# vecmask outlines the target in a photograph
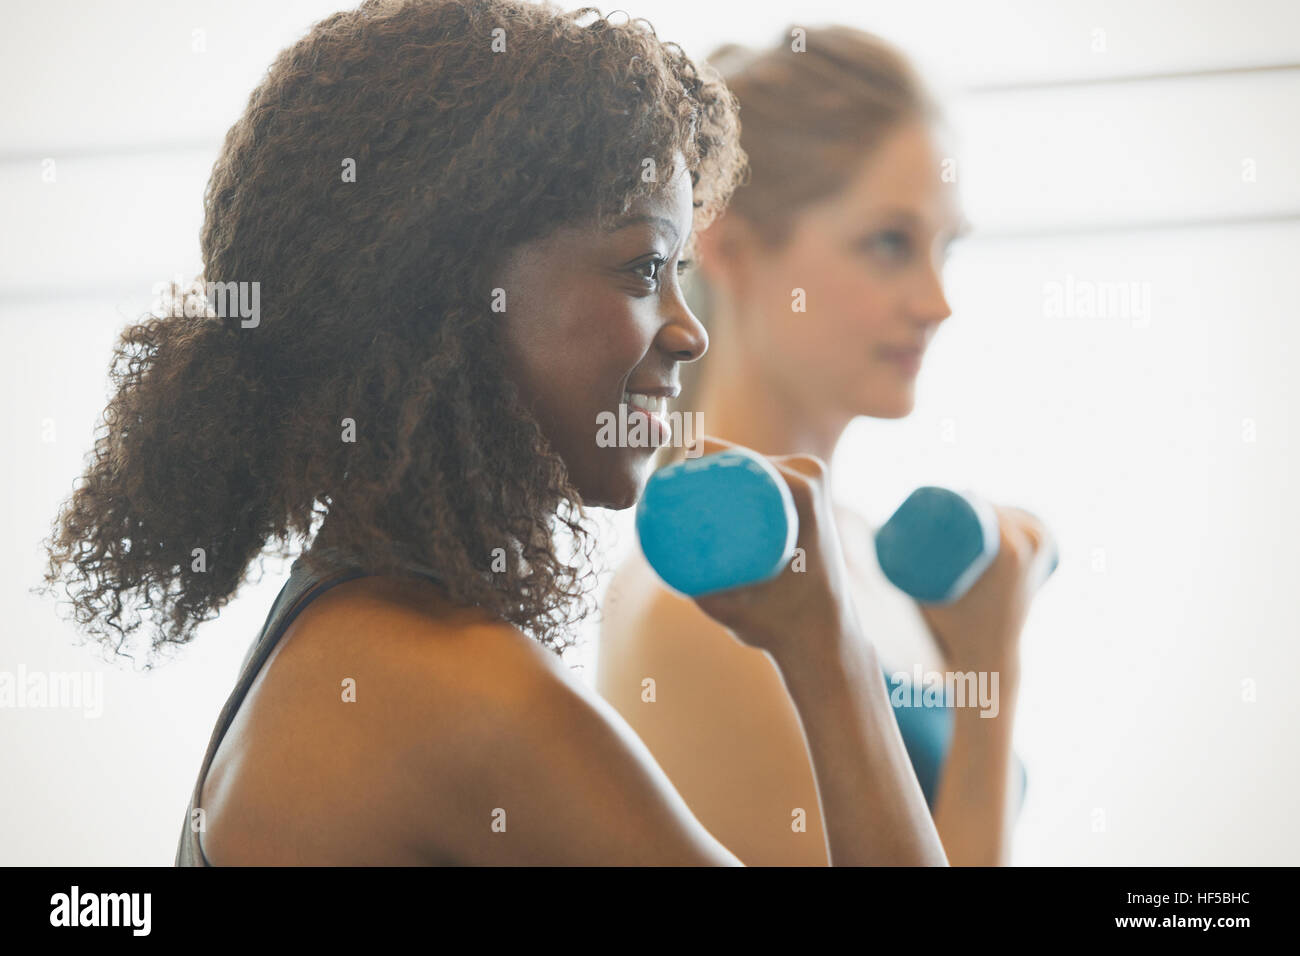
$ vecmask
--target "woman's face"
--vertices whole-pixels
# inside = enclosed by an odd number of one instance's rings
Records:
[[[741,279],[731,282],[744,319],[740,333],[770,385],[805,409],[831,409],[843,416],[902,417],[913,409],[915,382],[924,351],[942,321],[951,313],[940,277],[948,243],[964,229],[952,184],[941,180],[941,163],[926,127],[918,123],[900,127],[873,151],[849,186],[834,198],[809,206],[797,220],[789,242],[776,252],[752,245]],[[792,310],[794,289],[804,290],[807,312]]]
[[[565,460],[571,480],[589,506],[623,509],[632,506],[639,496],[646,465],[656,448],[648,440],[637,446],[618,440],[620,407],[630,390],[634,405],[675,397],[680,390],[677,364],[698,360],[707,349],[707,333],[686,305],[678,281],[679,264],[693,228],[693,196],[689,175],[679,157],[676,175],[657,199],[637,201],[619,227],[607,232],[594,227],[568,227],[513,249],[495,276],[492,287],[506,290],[505,335],[509,371],[555,452]],[[634,443],[638,435],[651,436],[647,421],[637,427],[637,412],[630,410],[623,433]],[[660,446],[667,440],[661,432],[654,440]],[[610,415],[615,423],[611,445]]]

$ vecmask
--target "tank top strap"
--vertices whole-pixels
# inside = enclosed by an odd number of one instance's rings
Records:
[[[293,564],[290,576],[274,602],[261,631],[252,643],[242,662],[234,689],[225,702],[209,741],[191,797],[175,861],[176,866],[210,866],[202,852],[198,832],[192,824],[205,779],[215,755],[239,708],[266,661],[289,626],[310,601],[331,587],[366,574],[360,567],[342,566],[324,573],[313,572],[300,556]]]

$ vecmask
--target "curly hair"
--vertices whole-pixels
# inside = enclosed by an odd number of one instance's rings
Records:
[[[736,101],[713,70],[695,66],[677,44],[660,41],[644,19],[613,23],[592,6],[569,12],[524,0],[368,0],[357,9],[330,15],[278,56],[226,137],[206,189],[200,284],[258,283],[259,320],[217,315],[212,305],[144,317],[121,332],[109,370],[114,390],[81,478],[53,524],[42,592],[62,582],[79,628],[121,657],[149,613],[148,667],[227,603],[259,554],[317,534],[302,559],[317,570],[345,560],[374,574],[433,573],[453,601],[486,609],[558,653],[571,644],[570,628],[588,614],[593,539],[581,497],[506,373],[487,277],[510,248],[569,224],[610,221],[667,184],[641,176],[644,158],[668,170],[679,152],[691,172],[697,230],[720,214],[745,172]],[[557,553],[556,534],[568,530],[580,559],[570,564]],[[172,286],[173,304],[195,295]]]

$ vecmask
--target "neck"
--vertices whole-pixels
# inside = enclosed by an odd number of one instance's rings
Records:
[[[804,396],[787,389],[774,377],[766,374],[752,355],[739,344],[737,337],[728,335],[704,377],[698,407],[703,414],[702,423],[705,433],[752,449],[764,455],[813,454],[829,464],[840,438],[854,416],[810,403]]]

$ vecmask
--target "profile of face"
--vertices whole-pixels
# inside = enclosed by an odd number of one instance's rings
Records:
[[[594,225],[568,226],[511,249],[494,275],[491,287],[505,290],[504,335],[508,371],[554,451],[565,461],[571,479],[587,506],[621,509],[635,505],[655,449],[669,440],[646,419],[637,428],[637,405],[660,411],[680,391],[678,364],[697,360],[707,351],[708,335],[687,306],[678,280],[693,227],[693,195],[689,174],[679,153],[673,176],[656,197],[638,199],[612,231]],[[610,443],[609,416],[625,420],[627,441]],[[648,439],[637,444],[638,432]]]
[[[964,228],[952,186],[941,179],[941,161],[927,126],[918,122],[899,126],[868,155],[855,178],[835,196],[806,207],[797,218],[787,243],[773,251],[753,239],[731,244],[727,257],[715,254],[727,230],[705,229],[700,238],[702,268],[728,288],[743,319],[735,346],[747,350],[750,367],[757,366],[764,385],[806,413],[895,418],[907,415],[914,406],[914,388],[922,357],[941,322],[951,314],[940,276],[948,245]],[[795,289],[804,290],[806,312],[793,309]],[[726,215],[727,228],[745,230],[745,225]]]

